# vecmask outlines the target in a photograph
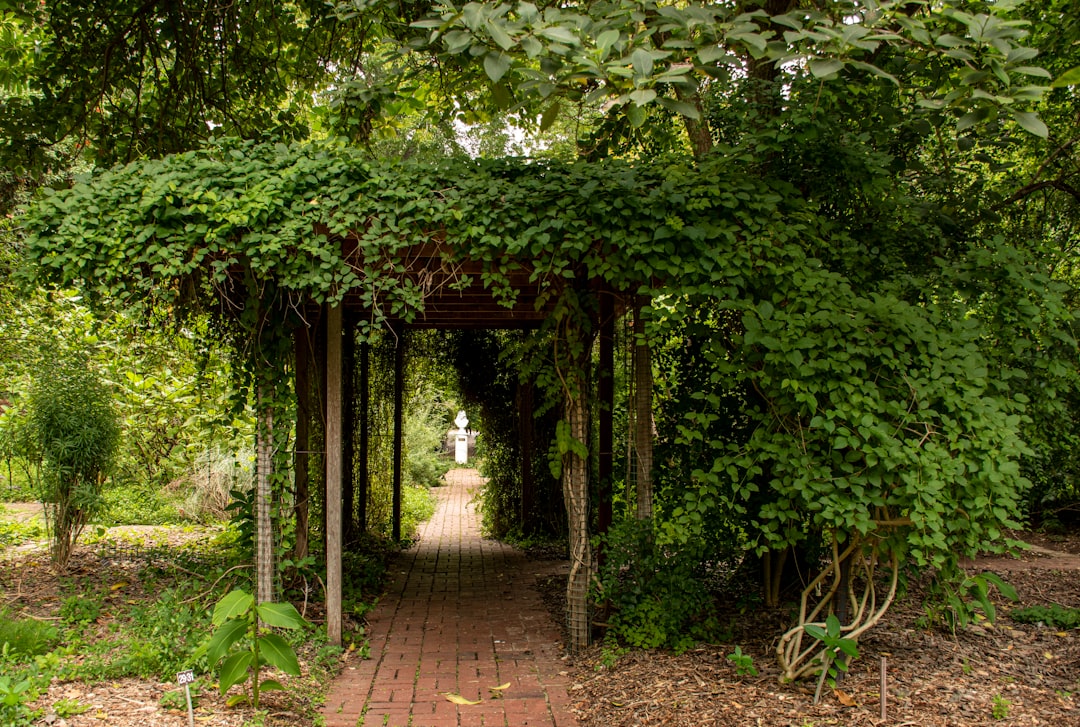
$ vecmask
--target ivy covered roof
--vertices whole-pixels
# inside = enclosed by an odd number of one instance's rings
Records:
[[[568,164],[531,160],[448,160],[439,164],[373,161],[359,150],[339,145],[250,143],[228,140],[202,150],[112,168],[38,202],[28,219],[28,252],[48,278],[123,299],[204,305],[213,300],[237,310],[273,302],[291,306],[342,301],[367,313],[372,322],[438,323],[486,310],[490,319],[536,320],[564,291],[593,283],[628,292],[643,287],[724,288],[726,277],[746,268],[729,257],[752,255],[750,240],[777,242],[801,227],[784,185],[769,186],[744,172],[749,161],[720,158],[700,164],[687,159]]]

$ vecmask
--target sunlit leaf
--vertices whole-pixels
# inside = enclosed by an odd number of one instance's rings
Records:
[[[1051,83],[1051,86],[1057,88],[1078,85],[1080,85],[1080,65],[1063,73]]]
[[[460,705],[475,705],[480,704],[483,700],[472,701],[456,693],[444,693],[445,698],[452,703]]]

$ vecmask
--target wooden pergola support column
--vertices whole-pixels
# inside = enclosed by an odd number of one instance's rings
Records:
[[[598,518],[597,523],[599,535],[607,533],[613,521],[612,499],[613,449],[614,365],[614,333],[615,311],[613,295],[609,292],[604,291],[599,294],[599,332],[598,391],[599,407],[597,467],[598,479]]]
[[[398,330],[394,362],[394,401],[393,424],[394,430],[393,443],[392,539],[396,542],[401,541],[402,490],[403,418],[404,414],[403,407],[404,374],[405,352],[405,330]]]
[[[305,326],[298,326],[294,331],[294,390],[297,402],[296,409],[294,470],[294,515],[296,519],[296,537],[293,553],[293,562],[298,562],[308,556],[309,530],[309,464],[311,408],[311,386],[310,375],[311,353],[311,338],[309,329]]]
[[[343,317],[342,356],[342,400],[343,413],[342,436],[342,456],[343,462],[342,485],[343,489],[342,506],[343,528],[342,540],[344,545],[354,542],[356,535],[355,510],[356,496],[356,483],[354,473],[355,437],[357,409],[356,405],[354,376],[356,360],[355,349],[356,349],[353,316],[346,313]]]
[[[367,528],[367,507],[370,484],[369,456],[370,452],[370,344],[365,340],[360,344],[359,421],[359,444],[357,476],[356,481],[358,487],[357,496],[357,524],[360,533],[365,533]]]
[[[343,439],[343,395],[342,310],[339,304],[326,310],[327,325],[326,348],[326,425],[325,429],[326,451],[326,554],[327,578],[326,585],[327,635],[330,643],[341,646],[342,640],[342,529]]]
[[[534,384],[530,381],[523,381],[518,384],[517,399],[519,415],[518,429],[521,476],[521,524],[523,533],[527,536],[533,534],[538,529],[536,519],[536,482],[533,471],[534,463]]]

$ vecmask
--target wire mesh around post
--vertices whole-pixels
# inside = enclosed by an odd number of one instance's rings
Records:
[[[567,615],[570,638],[570,651],[575,652],[588,646],[591,639],[591,617],[588,592],[593,573],[593,560],[588,530],[589,516],[588,489],[588,464],[586,458],[572,448],[563,457],[563,487],[568,516],[571,567],[567,584]],[[576,397],[568,397],[566,404],[566,414],[572,438],[577,442],[585,442],[587,437],[587,409],[584,397],[580,395]]]

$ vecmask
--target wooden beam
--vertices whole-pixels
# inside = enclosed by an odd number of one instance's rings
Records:
[[[340,646],[342,642],[342,485],[343,475],[342,426],[343,422],[342,309],[340,305],[327,309],[326,365],[326,426],[325,430],[326,448],[326,563],[327,567],[326,600],[327,635],[330,642]]]
[[[395,351],[394,370],[394,407],[393,474],[392,529],[392,539],[396,542],[401,540],[402,473],[403,425],[404,356],[406,339],[404,331],[398,331]]]

